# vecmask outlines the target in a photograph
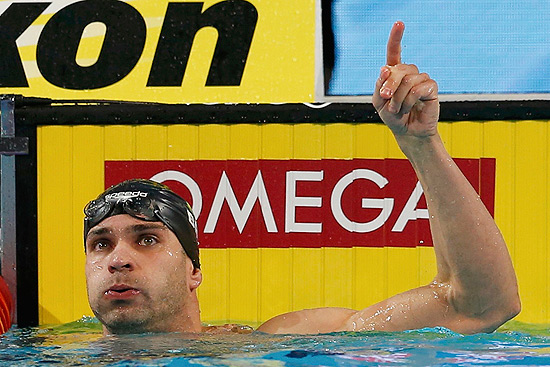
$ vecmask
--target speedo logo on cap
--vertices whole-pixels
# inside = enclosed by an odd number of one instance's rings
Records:
[[[145,192],[137,191],[127,191],[125,192],[119,192],[106,195],[105,198],[106,200],[111,201],[117,200],[118,201],[125,201],[131,198],[140,197],[146,197],[149,195]]]

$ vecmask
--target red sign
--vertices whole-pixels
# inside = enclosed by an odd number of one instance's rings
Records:
[[[422,188],[409,162],[403,159],[363,159],[341,160],[324,159],[320,160],[233,160],[167,161],[105,161],[105,183],[107,187],[130,178],[147,178],[167,184],[191,204],[198,218],[200,248],[217,248],[238,247],[245,248],[268,247],[401,247],[432,246],[427,210]],[[495,159],[454,159],[492,214],[494,206]]]

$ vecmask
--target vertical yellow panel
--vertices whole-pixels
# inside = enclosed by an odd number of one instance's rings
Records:
[[[463,122],[460,122],[452,124],[452,143],[450,153],[453,158],[479,158],[482,154],[482,149],[483,131],[481,123]]]
[[[261,130],[258,125],[248,124],[239,124],[230,126],[230,152],[229,159],[258,159],[260,156],[261,134]]]
[[[357,124],[355,131],[355,158],[387,158],[389,136],[391,137],[392,135],[388,128],[382,124]]]
[[[210,124],[208,125],[203,125],[199,126],[198,138],[199,142],[199,159],[211,159],[216,160],[223,159],[227,159],[229,154],[229,126],[225,125]]]
[[[258,253],[257,249],[248,249],[232,248],[228,250],[229,254],[229,318],[231,322],[250,322],[256,325],[259,321],[258,308],[259,308],[258,295],[259,291],[258,288],[259,268]]]
[[[515,192],[513,184],[515,180],[515,162],[514,123],[503,121],[492,121],[484,123],[484,157],[491,157],[496,159],[495,203],[495,216],[495,220],[507,243],[512,258],[514,261],[514,234]]]
[[[420,286],[419,275],[418,252],[416,248],[387,248],[388,262],[388,295],[392,296],[398,293]]]
[[[432,247],[417,247],[419,262],[419,266],[418,270],[419,274],[419,284],[420,286],[428,284],[432,282],[437,272],[437,267],[436,262],[435,253]]]
[[[37,249],[38,294],[39,299],[38,302],[39,324],[42,324],[44,319],[45,311],[44,303],[41,297],[44,290],[42,280],[49,275],[45,273],[47,272],[44,266],[42,248],[40,244],[46,235],[43,230],[42,223],[42,218],[45,212],[45,207],[43,197],[43,193],[47,190],[44,190],[41,179],[44,169],[42,148],[44,143],[43,133],[44,127],[37,127],[36,135],[37,143],[37,212],[37,240],[38,244]]]
[[[324,248],[325,255],[324,258],[324,306],[331,307],[345,307],[349,308],[353,307],[352,293],[353,261],[352,252],[350,248],[343,249],[341,248]]]
[[[166,127],[167,143],[167,159],[172,160],[185,159],[183,160],[197,159],[199,150],[198,141],[198,133],[199,129],[197,125],[171,125]]]
[[[355,130],[353,125],[349,124],[336,123],[326,125],[324,129],[325,131],[325,153],[324,158],[333,158],[348,159],[353,158],[355,138],[354,134]]]
[[[547,249],[547,224],[548,218],[546,211],[548,206],[547,199],[548,184],[547,177],[548,154],[547,123],[535,121],[516,123],[515,201],[516,205],[515,232],[515,242],[522,245],[517,246],[515,250],[516,271],[520,284],[520,291],[523,298],[523,311],[520,320],[528,320],[532,322],[545,322],[547,317],[548,286],[546,282],[548,274]]]
[[[260,281],[259,289],[260,297],[259,304],[260,308],[259,315],[260,321],[265,321],[272,317],[292,310],[291,294],[292,280],[292,255],[288,248],[276,249],[264,248],[259,250],[260,258],[260,265],[259,269]]]
[[[151,160],[158,160],[165,159],[167,154],[167,145],[166,128],[158,125],[140,125],[135,128],[136,143],[135,147],[136,153],[136,159]]]
[[[388,270],[387,253],[387,248],[371,248],[359,247],[352,250],[354,251],[355,263],[353,278],[354,282],[352,291],[353,293],[353,303],[352,308],[357,309],[362,309],[366,307],[388,298],[387,287],[387,274]]]
[[[38,234],[39,245],[38,250],[40,313],[40,324],[47,324],[64,322],[73,318],[74,311],[73,296],[74,287],[73,250],[73,230],[63,230],[63,228],[72,228],[75,221],[72,203],[73,175],[73,163],[72,156],[73,150],[72,129],[68,127],[53,126],[55,127],[40,127],[38,135],[39,143],[38,158],[41,170],[38,174],[38,188],[40,195],[38,219],[39,223]]]
[[[104,149],[103,128],[98,126],[76,126],[72,128],[73,144],[73,181],[72,179],[73,206],[72,215],[74,220],[73,225],[73,257],[74,261],[73,268],[74,293],[75,313],[82,309],[80,316],[92,313],[88,305],[86,292],[84,267],[85,261],[85,257],[82,234],[83,234],[83,208],[89,200],[93,200],[104,187],[98,185],[104,181],[104,168],[103,163],[104,159],[103,155]],[[94,184],[90,183],[92,177]]]
[[[261,149],[261,157],[264,159],[290,159],[293,155],[293,148],[292,144],[293,134],[293,125],[289,124],[266,124],[261,126],[261,138],[262,142]]]
[[[294,126],[294,142],[293,140],[294,156],[295,159],[319,159],[325,155],[324,150],[325,146],[324,141],[324,131],[322,125],[318,124],[298,124]]]
[[[203,282],[198,291],[199,299],[201,307],[201,320],[208,322],[225,322],[230,319],[229,314],[228,294],[229,290],[229,280],[227,274],[229,275],[227,250],[223,249],[200,249],[201,268],[203,275]]]
[[[104,152],[105,160],[116,160],[135,159],[135,148],[136,144],[135,139],[135,127],[118,125],[113,125],[104,127]]]
[[[324,291],[322,280],[324,272],[324,252],[318,248],[311,249],[303,248],[292,248],[291,251],[293,261],[292,278],[292,302],[293,300],[292,309],[297,310],[323,306],[322,296]]]

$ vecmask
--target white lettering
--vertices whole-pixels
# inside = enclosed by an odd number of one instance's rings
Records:
[[[147,197],[147,193],[139,191],[131,192],[132,191],[128,191],[126,192],[118,192],[106,195],[104,199],[109,200],[118,199],[118,202],[123,201],[123,202],[127,200],[128,199],[136,197]]]
[[[255,203],[259,202],[267,232],[275,234],[278,230],[261,171],[259,169],[256,177],[241,208],[226,172],[222,173],[204,229],[204,233],[214,233],[220,216],[224,201],[226,201],[236,224],[238,231],[242,233],[248,221]],[[393,211],[395,202],[395,198],[361,198],[361,209],[378,209],[381,213],[375,218],[367,222],[357,222],[350,219],[344,212],[342,205],[342,200],[345,190],[354,182],[359,179],[364,179],[373,182],[382,190],[388,183],[388,179],[373,170],[367,169],[356,169],[344,175],[337,183],[332,190],[330,202],[332,214],[339,225],[344,229],[350,232],[361,233],[373,232],[385,224]],[[295,210],[299,207],[321,208],[323,203],[322,197],[312,196],[297,196],[297,186],[300,181],[319,182],[324,180],[324,171],[286,171],[285,216],[285,233],[322,233],[323,226],[322,216],[318,214],[319,221],[297,222]],[[420,219],[429,219],[428,209],[416,208],[423,193],[422,185],[418,181],[391,230],[393,232],[402,232],[410,221]],[[173,170],[167,170],[156,174],[150,179],[159,182],[163,182],[173,180],[185,185],[191,194],[195,216],[197,220],[203,208],[203,199],[200,187],[194,179],[185,173]],[[147,196],[147,193],[138,191],[112,193],[106,196],[106,200],[126,200],[133,197],[142,196]]]
[[[429,214],[427,209],[415,209],[423,193],[423,189],[419,181],[416,186],[410,196],[395,224],[392,229],[392,232],[402,232],[407,224],[409,220],[424,219],[429,219]]]
[[[285,232],[288,233],[295,232],[318,233],[322,233],[322,223],[296,223],[296,207],[300,206],[305,207],[321,207],[322,203],[322,197],[296,197],[296,185],[297,181],[322,181],[324,172],[322,171],[288,171],[286,174],[286,194],[285,217]]]
[[[331,208],[335,219],[343,228],[351,232],[355,232],[362,233],[371,232],[381,227],[389,217],[393,208],[394,202],[393,198],[374,199],[370,198],[362,198],[362,208],[366,209],[370,208],[377,209],[382,209],[379,215],[371,221],[363,223],[353,222],[344,214],[341,203],[343,192],[352,182],[358,179],[366,179],[376,183],[378,187],[382,189],[388,182],[386,178],[374,171],[367,169],[356,169],[342,177],[337,183],[334,188],[331,197]]]
[[[228,177],[227,176],[225,170],[222,174],[208,218],[204,230],[205,233],[213,233],[220,215],[224,200],[226,200],[236,223],[239,233],[242,233],[256,201],[259,201],[266,226],[268,232],[277,232],[277,228],[261,172],[259,170],[241,210]]]
[[[192,209],[196,219],[198,219],[202,210],[202,194],[200,189],[197,183],[188,175],[182,172],[177,171],[173,170],[168,170],[157,173],[150,179],[160,183],[171,180],[179,182],[187,187],[191,194],[192,200]]]

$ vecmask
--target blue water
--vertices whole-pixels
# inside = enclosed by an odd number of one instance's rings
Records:
[[[110,337],[102,337],[100,325],[93,319],[86,318],[73,323],[47,328],[13,329],[0,338],[0,365],[13,366],[34,366],[47,364],[69,366],[299,366],[442,366],[499,365],[550,365],[550,329],[543,325],[530,325],[513,322],[508,324],[495,333],[466,336],[440,328],[401,332],[369,332],[337,333],[309,336],[296,336],[288,335],[276,336],[260,333],[227,335],[199,334],[150,334]]]

